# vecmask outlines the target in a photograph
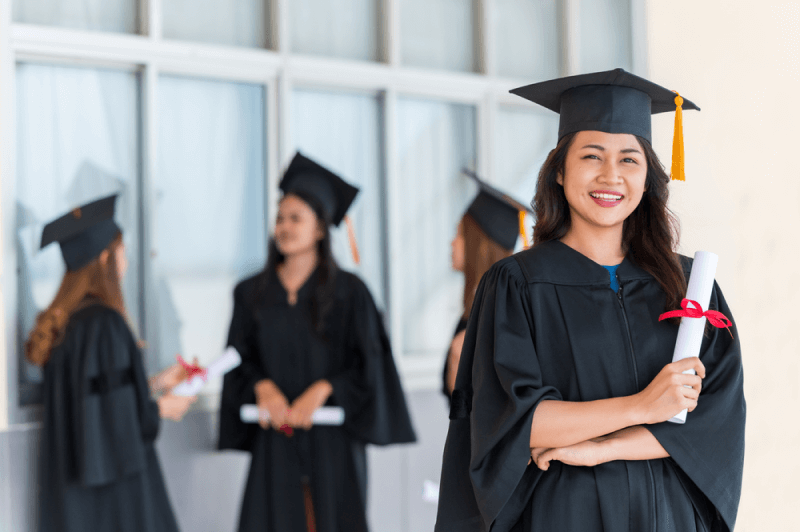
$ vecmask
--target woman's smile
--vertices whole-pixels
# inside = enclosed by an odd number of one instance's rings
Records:
[[[606,208],[615,207],[621,203],[625,196],[617,192],[605,190],[596,190],[589,193],[590,197],[600,206]]]

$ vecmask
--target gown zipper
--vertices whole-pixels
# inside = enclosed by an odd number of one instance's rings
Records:
[[[619,288],[617,292],[617,298],[622,314],[626,330],[629,346],[631,360],[633,364],[634,374],[634,381],[637,391],[639,390],[638,369],[635,356],[633,343],[629,323],[624,305],[623,296],[623,286],[617,275],[617,280]],[[652,509],[652,525],[651,530],[655,532],[657,528],[656,503],[655,498],[655,483],[650,461],[645,460],[650,484],[650,490]]]

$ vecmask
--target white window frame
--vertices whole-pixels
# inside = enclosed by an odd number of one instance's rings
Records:
[[[141,72],[141,167],[144,255],[150,248],[152,220],[152,184],[156,169],[157,87],[159,74],[175,74],[260,84],[266,89],[265,135],[267,210],[274,214],[278,195],[270,192],[277,189],[280,167],[292,156],[290,102],[293,88],[319,87],[379,94],[383,123],[382,143],[386,201],[387,257],[387,297],[389,325],[395,356],[406,390],[431,389],[440,386],[441,357],[407,357],[404,351],[400,302],[403,256],[399,247],[401,228],[396,128],[398,97],[407,95],[473,105],[476,109],[477,170],[491,181],[497,166],[492,141],[499,105],[531,107],[507,91],[534,80],[497,77],[493,57],[493,30],[488,22],[492,0],[475,0],[477,73],[439,71],[402,66],[400,59],[400,0],[379,0],[379,63],[291,54],[287,3],[292,0],[271,0],[271,50],[253,49],[166,40],[162,37],[161,0],[140,0],[140,34],[116,34],[12,23],[11,0],[0,3],[0,175],[2,179],[0,214],[4,223],[0,271],[2,302],[0,313],[4,325],[0,337],[0,430],[12,424],[38,419],[37,407],[17,407],[17,369],[15,332],[6,318],[16,312],[15,248],[11,235],[15,175],[15,63],[23,61],[134,69]],[[580,72],[579,42],[580,0],[562,0],[560,9],[562,76]],[[646,76],[646,0],[631,0],[633,72]],[[207,407],[214,408],[216,398],[208,398]],[[268,232],[275,222],[269,217]]]

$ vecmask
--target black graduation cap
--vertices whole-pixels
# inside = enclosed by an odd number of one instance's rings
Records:
[[[326,168],[297,152],[284,174],[279,186],[282,191],[287,194],[297,191],[309,194],[320,202],[327,220],[331,225],[338,226],[344,218],[360,189],[349,184],[337,175]]]
[[[68,271],[78,270],[100,254],[122,231],[114,221],[116,194],[104,198],[96,200],[77,208],[46,225],[43,230],[41,244],[42,248],[54,242],[59,242]]]
[[[643,78],[619,68],[613,70],[565,77],[532,84],[509,91],[560,114],[559,139],[570,133],[588,130],[618,134],[623,133],[634,134],[651,142],[651,114],[676,111],[675,137],[673,148],[673,178],[682,180],[683,168],[682,109],[699,110],[698,106],[674,92]]]
[[[532,212],[531,210],[481,179],[473,172],[467,169],[462,169],[462,172],[474,180],[479,185],[479,192],[469,207],[467,211],[487,236],[504,248],[510,250],[514,249],[518,235],[522,234],[525,239],[523,219],[521,219],[525,212]]]

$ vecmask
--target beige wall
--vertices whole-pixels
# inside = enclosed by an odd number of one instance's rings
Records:
[[[673,183],[673,208],[680,216],[683,225],[682,252],[690,255],[699,248],[720,254],[718,277],[736,319],[743,352],[748,413],[744,481],[737,531],[796,530],[800,487],[800,354],[796,333],[800,327],[800,291],[796,277],[800,271],[800,152],[800,6],[791,2],[745,2],[737,0],[652,0],[648,2],[649,76],[655,81],[677,90],[703,108],[701,113],[684,113],[687,166],[687,183]],[[671,153],[672,116],[659,118],[654,125],[656,149],[668,166]]]

